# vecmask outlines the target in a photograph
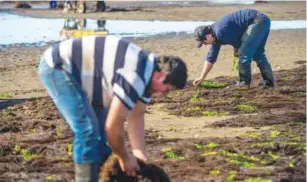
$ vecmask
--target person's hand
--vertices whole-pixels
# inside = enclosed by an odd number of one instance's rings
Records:
[[[200,77],[198,78],[193,81],[193,85],[196,87],[197,86],[201,83],[203,82],[204,78]]]
[[[148,163],[148,158],[145,152],[144,152],[140,150],[133,150],[133,155],[137,158],[145,163],[145,164]]]
[[[238,49],[234,48],[233,51],[234,51],[233,54],[234,57],[238,57]]]
[[[138,165],[137,162],[136,158],[133,156],[129,155],[127,159],[125,159],[119,158],[120,168],[121,166],[122,171],[126,172],[128,176],[130,176],[135,177],[137,173],[138,170],[140,170]]]

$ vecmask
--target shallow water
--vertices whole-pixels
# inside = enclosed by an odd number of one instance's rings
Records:
[[[38,46],[43,45],[47,42],[58,41],[60,40],[60,36],[59,32],[63,29],[64,25],[65,19],[58,19],[36,18],[5,13],[0,13],[0,45],[23,44],[34,44]],[[114,35],[128,37],[146,37],[156,35],[174,33],[192,33],[195,28],[200,25],[208,25],[214,23],[213,21],[156,21],[116,20],[100,20],[99,24],[97,20],[91,19],[87,19],[85,29],[98,30],[108,30],[109,34]],[[272,21],[271,30],[290,29],[299,29],[306,28],[306,20],[291,20],[289,21]]]

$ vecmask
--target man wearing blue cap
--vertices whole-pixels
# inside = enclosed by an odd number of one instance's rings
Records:
[[[195,35],[198,47],[200,48],[203,44],[207,45],[211,45],[210,49],[207,55],[205,63],[200,77],[194,80],[194,85],[197,86],[204,80],[216,61],[220,50],[221,45],[232,45],[234,49],[234,56],[237,56],[239,60],[239,79],[238,86],[245,86],[249,87],[251,82],[251,61],[253,60],[257,63],[264,81],[260,85],[262,88],[275,87],[273,72],[265,54],[265,47],[270,30],[270,19],[265,14],[253,9],[242,9],[227,15],[212,25],[204,26],[200,26],[195,29]]]

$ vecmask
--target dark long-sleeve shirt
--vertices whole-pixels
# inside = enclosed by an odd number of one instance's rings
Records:
[[[212,44],[206,58],[208,62],[214,63],[216,62],[219,52],[221,45],[231,45],[235,48],[239,48],[241,44],[241,38],[244,32],[247,30],[248,26],[252,24],[254,20],[258,13],[258,11],[253,9],[242,9],[227,15],[215,23],[213,25],[213,34],[216,40],[216,42]]]

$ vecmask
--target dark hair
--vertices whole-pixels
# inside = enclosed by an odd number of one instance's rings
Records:
[[[185,62],[180,58],[175,56],[159,56],[157,59],[157,65],[156,70],[159,71],[163,70],[167,72],[166,78],[165,79],[163,83],[166,84],[170,84],[175,86],[176,88],[181,89],[185,87],[187,79],[187,70]]]

